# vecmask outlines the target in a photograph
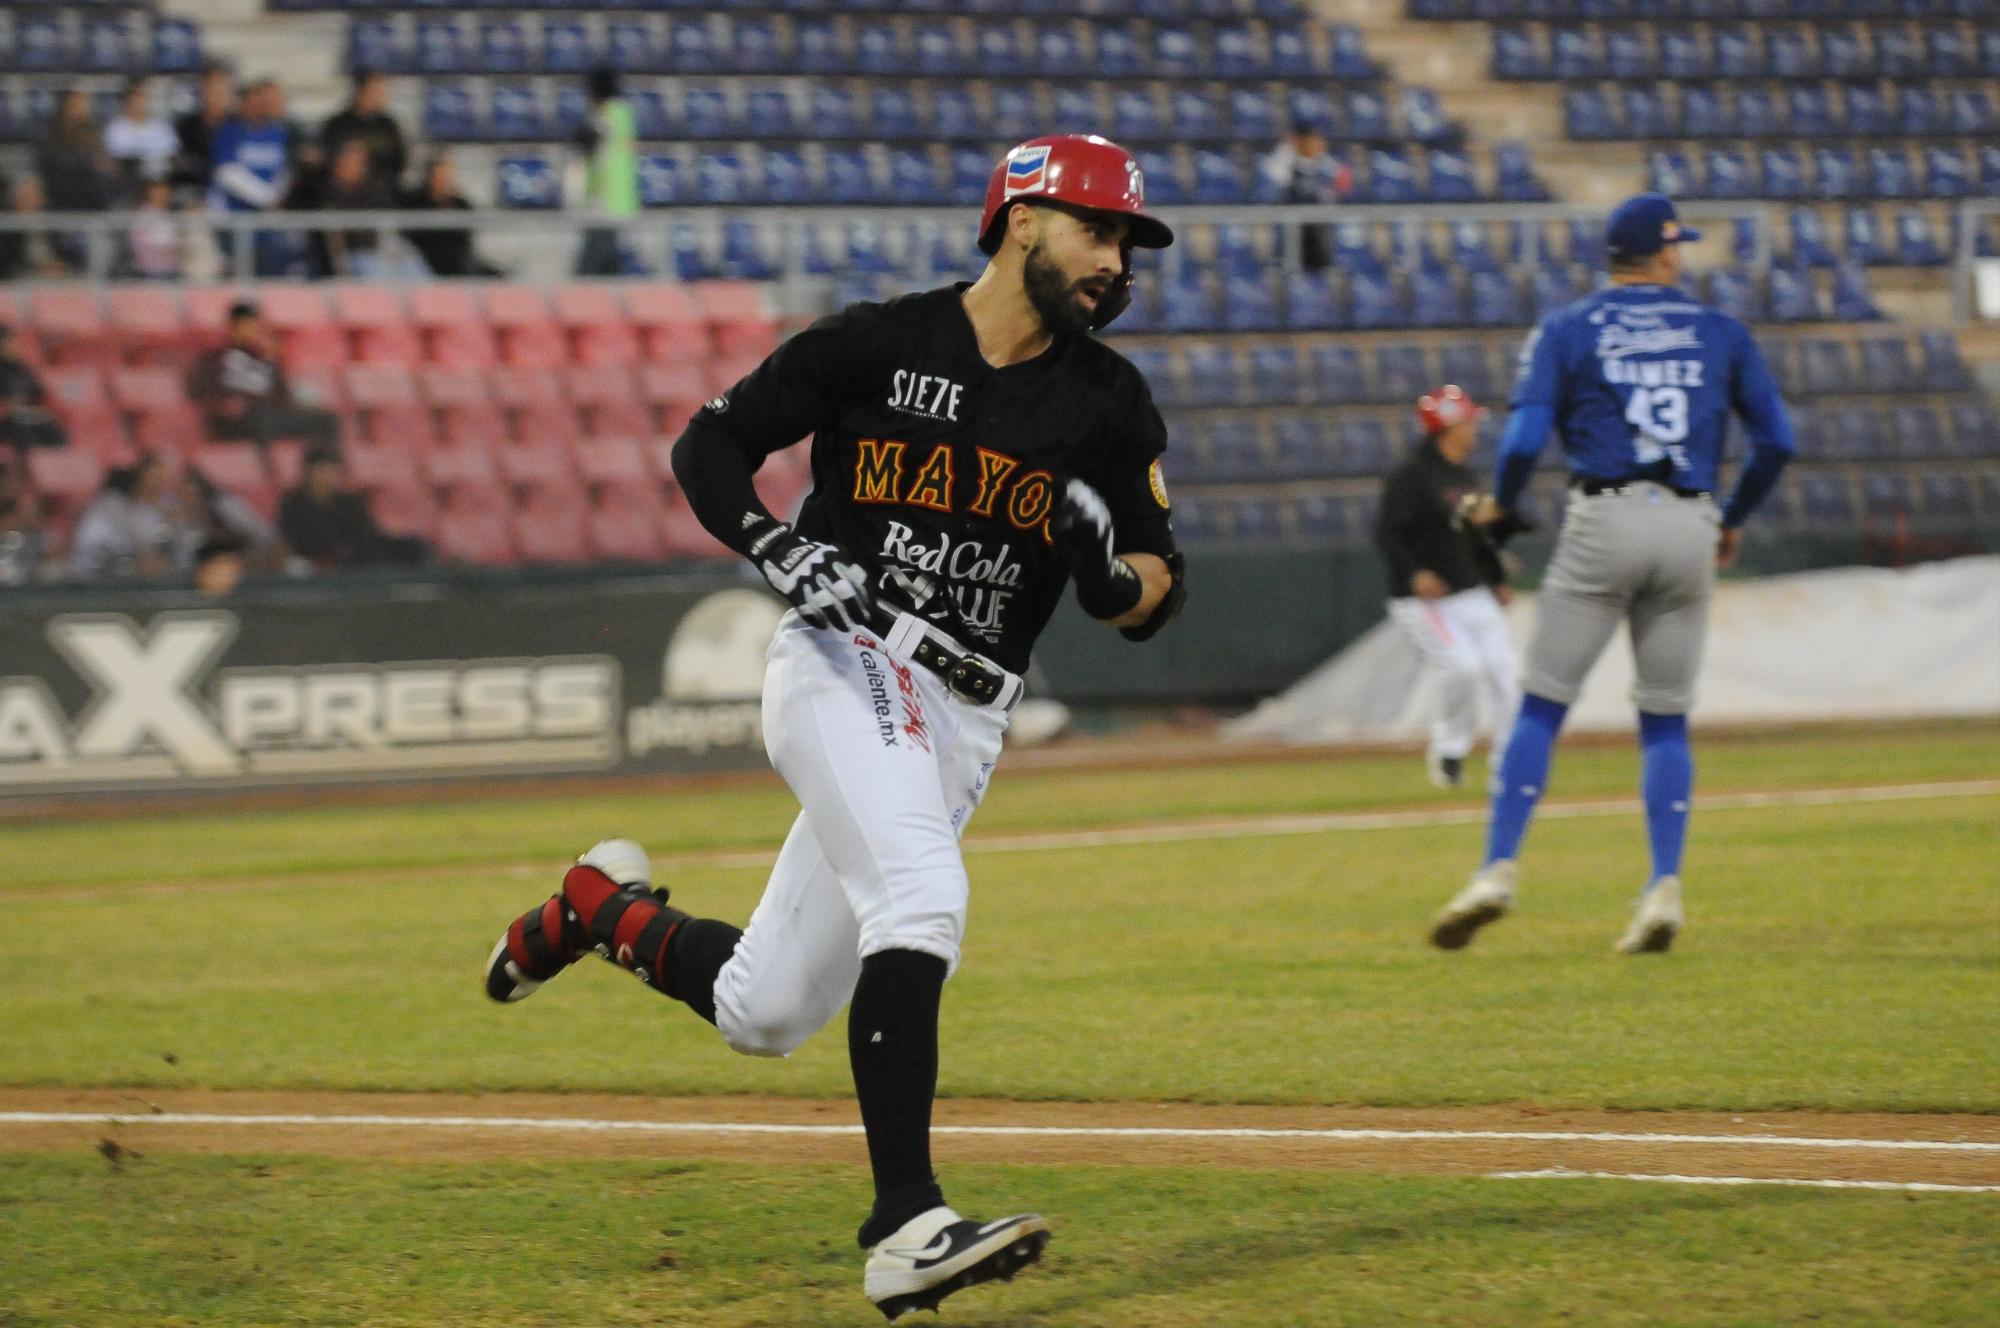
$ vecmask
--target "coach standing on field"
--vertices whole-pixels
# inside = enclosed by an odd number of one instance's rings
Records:
[[[1457,788],[1477,733],[1483,689],[1494,730],[1493,752],[1502,751],[1517,689],[1517,656],[1502,610],[1512,597],[1491,528],[1471,525],[1467,518],[1482,511],[1478,482],[1466,463],[1476,443],[1478,423],[1486,411],[1454,384],[1421,396],[1415,411],[1426,437],[1386,480],[1373,534],[1388,568],[1390,617],[1421,653],[1437,684],[1436,708],[1427,751],[1427,768],[1433,784]]]
[[[1716,570],[1735,559],[1742,524],[1770,491],[1795,449],[1792,427],[1761,353],[1741,321],[1696,302],[1675,285],[1684,269],[1678,245],[1700,236],[1681,227],[1667,197],[1644,193],[1621,204],[1607,222],[1610,286],[1545,318],[1525,345],[1497,469],[1495,499],[1501,517],[1516,503],[1553,428],[1559,431],[1572,474],[1566,517],[1541,593],[1523,681],[1524,696],[1494,789],[1485,863],[1435,922],[1430,939],[1443,949],[1458,949],[1514,903],[1517,853],[1548,774],[1552,749],[1569,706],[1621,621],[1630,624],[1652,870],[1631,925],[1616,946],[1624,953],[1665,952],[1683,926],[1680,866],[1693,783],[1687,727]],[[1732,411],[1746,423],[1752,451],[1726,503],[1714,502],[1727,424]]]

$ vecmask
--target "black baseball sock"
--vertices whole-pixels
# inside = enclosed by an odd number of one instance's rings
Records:
[[[715,1024],[714,986],[720,970],[733,954],[742,930],[729,924],[710,919],[690,918],[677,929],[667,947],[666,959],[660,979],[660,989],[667,995],[683,1002],[709,1023]]]
[[[858,1237],[863,1248],[871,1247],[916,1215],[944,1202],[931,1167],[929,1133],[938,1066],[938,1017],[947,964],[935,956],[909,950],[889,950],[865,958],[849,1010],[848,1037],[851,1064],[872,1167],[877,1200]]]

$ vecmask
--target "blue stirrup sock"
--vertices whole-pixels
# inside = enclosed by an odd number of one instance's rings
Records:
[[[1536,805],[1545,787],[1553,749],[1569,706],[1541,696],[1530,694],[1524,696],[1500,764],[1491,803],[1486,863],[1516,858]]]
[[[1679,874],[1689,814],[1693,774],[1693,764],[1685,715],[1641,712],[1639,718],[1642,759],[1642,788],[1652,859],[1652,881]]]

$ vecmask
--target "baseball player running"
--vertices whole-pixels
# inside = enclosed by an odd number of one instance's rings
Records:
[[[1495,500],[1502,515],[1518,500],[1552,428],[1558,429],[1572,473],[1565,520],[1539,598],[1518,715],[1494,785],[1485,862],[1436,920],[1430,940],[1455,951],[1514,905],[1517,859],[1567,709],[1621,620],[1629,625],[1635,662],[1643,794],[1651,852],[1651,876],[1617,950],[1635,954],[1667,951],[1684,924],[1680,869],[1693,782],[1687,724],[1716,571],[1737,555],[1742,525],[1772,488],[1795,449],[1792,427],[1761,353],[1741,321],[1693,301],[1675,285],[1683,266],[1678,245],[1699,235],[1680,226],[1670,200],[1644,193],[1615,208],[1606,227],[1611,286],[1545,318],[1525,345],[1497,467]],[[1733,410],[1749,429],[1750,455],[1720,512],[1714,502],[1725,427]]]
[[[1132,248],[1170,245],[1171,230],[1144,211],[1142,175],[1128,152],[1097,136],[1051,136],[1016,146],[992,173],[977,243],[991,260],[978,282],[846,309],[804,330],[696,416],[673,449],[674,470],[703,526],[752,562],[791,606],[770,647],[762,707],[767,754],[803,807],[745,929],[670,908],[639,845],[615,838],[592,847],[565,876],[560,892],[511,924],[488,960],[487,994],[518,1001],[592,949],[712,1023],[735,1051],[784,1057],[848,1006],[848,1047],[876,1193],[860,1232],[866,1296],[890,1319],[1035,1261],[1050,1235],[1042,1216],[966,1220],[946,1204],[929,1156],[941,988],[959,962],[969,888],[957,841],[987,787],[1034,642],[1071,580],[1084,610],[1142,641],[1172,618],[1185,598],[1160,465],[1165,426],[1138,371],[1091,336],[1128,304]],[[759,502],[751,477],[766,456],[811,433],[814,486],[793,528]]]
[[[1503,748],[1517,686],[1517,655],[1502,610],[1512,597],[1490,526],[1474,525],[1467,518],[1479,514],[1482,497],[1472,471],[1465,464],[1476,443],[1478,422],[1486,411],[1454,384],[1420,397],[1415,411],[1427,437],[1386,480],[1373,534],[1388,566],[1390,617],[1418,648],[1437,683],[1437,703],[1427,753],[1427,770],[1438,787],[1458,788],[1479,726],[1481,691],[1494,727],[1493,751]]]

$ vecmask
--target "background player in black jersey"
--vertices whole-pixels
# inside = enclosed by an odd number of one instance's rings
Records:
[[[695,418],[674,448],[675,473],[705,527],[752,561],[792,606],[771,647],[762,703],[766,750],[802,806],[748,927],[688,916],[652,889],[647,854],[629,839],[600,842],[566,874],[561,891],[511,924],[488,961],[487,991],[495,1000],[519,1000],[592,948],[713,1023],[737,1051],[785,1056],[848,1004],[850,1058],[875,1181],[874,1207],[861,1227],[865,1294],[890,1318],[1034,1261],[1049,1237],[1040,1215],[967,1221],[945,1204],[928,1152],[942,985],[959,960],[968,886],[957,840],[987,787],[1032,645],[1071,580],[1084,610],[1143,641],[1176,613],[1184,594],[1159,464],[1166,432],[1143,378],[1091,335],[1126,305],[1132,246],[1165,247],[1172,232],[1144,212],[1143,179],[1131,155],[1099,137],[1039,138],[1013,149],[993,172],[978,241],[991,262],[977,283],[849,308],[801,333]],[[750,482],[763,457],[810,434],[815,485],[793,529],[765,510]]]
[[[1385,481],[1373,535],[1388,567],[1390,617],[1421,652],[1437,694],[1425,764],[1434,784],[1457,788],[1478,730],[1482,693],[1494,733],[1493,751],[1501,750],[1517,700],[1518,657],[1502,609],[1511,598],[1498,548],[1487,528],[1470,523],[1485,497],[1466,462],[1475,447],[1478,421],[1485,411],[1457,385],[1446,385],[1419,398],[1415,412],[1426,437]],[[1519,518],[1500,534],[1512,534]]]

